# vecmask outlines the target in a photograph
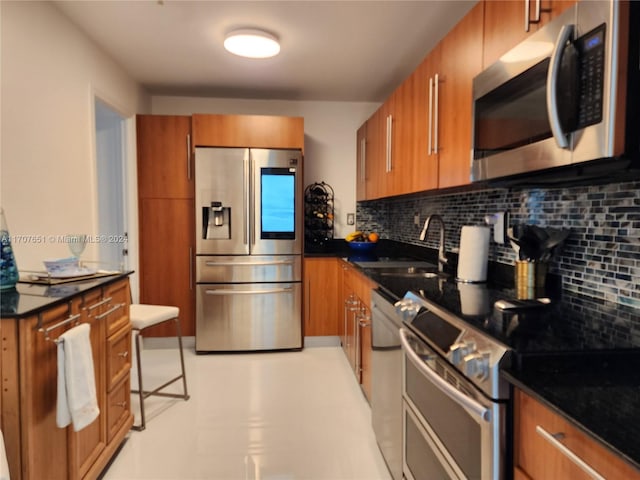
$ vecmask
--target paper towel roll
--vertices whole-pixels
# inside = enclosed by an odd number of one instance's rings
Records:
[[[457,279],[463,282],[486,282],[488,259],[490,231],[489,227],[481,226],[463,226],[461,230],[459,257],[457,272]]]

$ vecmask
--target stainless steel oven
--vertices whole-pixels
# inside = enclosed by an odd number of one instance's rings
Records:
[[[403,475],[410,480],[458,479],[501,480],[507,477],[508,464],[505,424],[509,396],[507,384],[499,377],[498,364],[507,351],[506,347],[469,326],[459,319],[410,291],[398,305],[404,316],[404,326],[400,331],[400,339],[403,352],[402,394],[403,450]]]

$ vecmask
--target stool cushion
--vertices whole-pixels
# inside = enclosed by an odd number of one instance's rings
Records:
[[[145,304],[130,304],[130,318],[133,329],[140,330],[177,318],[179,315],[179,308],[174,306],[149,305]]]

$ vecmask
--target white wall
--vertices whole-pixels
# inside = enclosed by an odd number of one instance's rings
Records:
[[[95,159],[94,99],[96,95],[125,117],[133,119],[135,113],[149,111],[151,101],[134,80],[48,2],[0,1],[1,37],[1,121],[0,202],[4,208],[13,242],[17,262],[20,270],[42,270],[42,259],[70,255],[67,245],[55,238],[72,232],[94,234],[97,230],[97,199]],[[95,245],[88,247],[83,257],[89,259],[98,257]],[[135,167],[135,156],[130,163]]]
[[[305,144],[304,185],[322,181],[328,183],[335,190],[335,203],[336,219],[334,237],[342,238],[355,227],[346,225],[346,213],[355,213],[356,199],[355,187],[356,181],[356,131],[378,107],[376,103],[328,102],[233,99],[154,96],[152,100],[152,114],[176,114],[188,115],[196,113],[239,114],[255,114],[297,116],[304,117],[305,131]]]

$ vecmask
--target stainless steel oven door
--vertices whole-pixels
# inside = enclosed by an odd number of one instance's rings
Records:
[[[414,480],[425,480],[445,478],[487,480],[501,480],[504,475],[504,425],[505,405],[487,398],[453,367],[408,330],[403,328],[399,332],[404,355],[403,369],[404,437],[403,472],[406,478]],[[428,445],[430,450],[428,454],[420,449]]]

